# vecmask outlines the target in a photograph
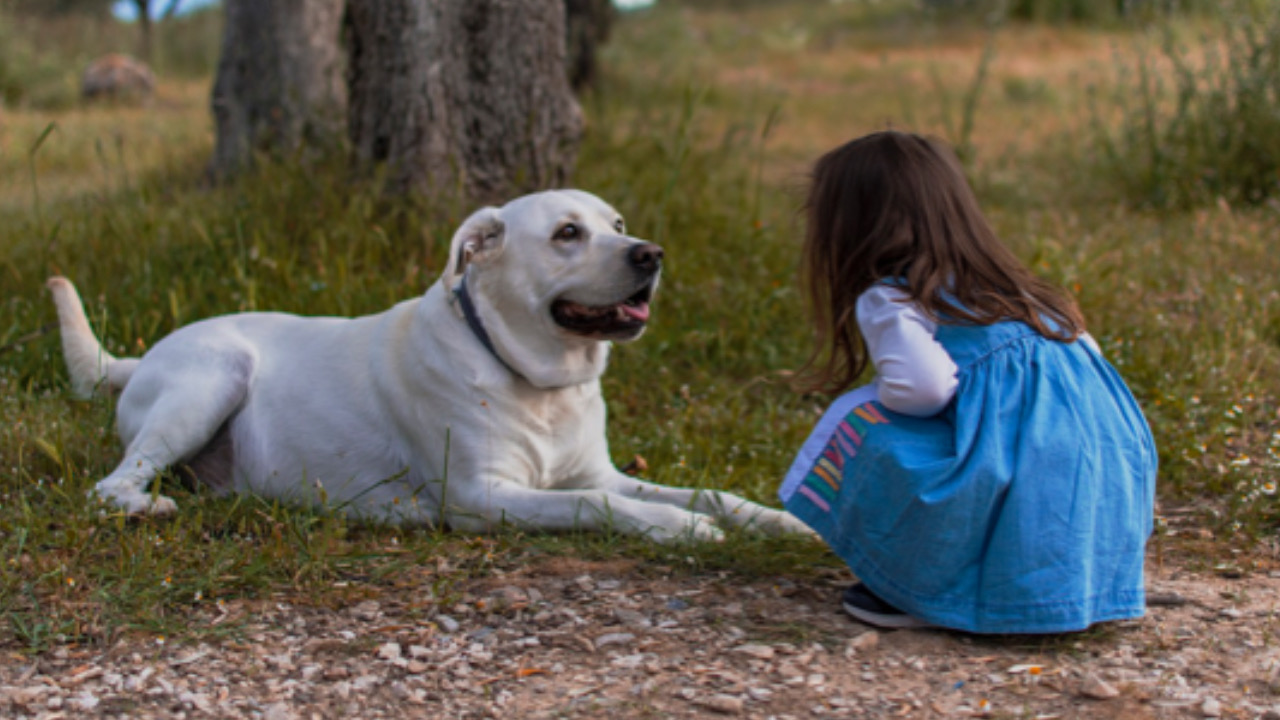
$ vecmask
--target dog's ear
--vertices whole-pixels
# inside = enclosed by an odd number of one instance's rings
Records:
[[[485,207],[475,212],[463,222],[452,239],[448,263],[444,273],[445,286],[452,288],[472,262],[481,262],[495,256],[502,249],[504,238],[505,226],[499,215],[499,209],[492,207]]]

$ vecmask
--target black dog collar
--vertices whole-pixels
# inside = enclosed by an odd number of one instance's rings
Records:
[[[467,288],[467,276],[465,272],[461,281],[454,291],[454,295],[460,306],[464,317],[470,329],[488,351],[512,374],[519,375],[498,353],[489,335],[481,322],[470,294]]]

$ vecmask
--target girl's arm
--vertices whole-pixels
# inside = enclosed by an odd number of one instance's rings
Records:
[[[856,310],[858,324],[877,374],[875,381],[881,403],[894,412],[921,417],[937,414],[949,403],[957,388],[956,365],[943,347],[935,338],[936,324],[922,313],[914,303],[901,301],[909,297],[903,290],[878,284],[859,297]]]

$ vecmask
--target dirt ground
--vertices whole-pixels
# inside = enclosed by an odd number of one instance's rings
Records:
[[[276,603],[220,604],[192,617],[192,623],[235,624],[244,630],[216,643],[166,642],[159,638],[125,637],[106,649],[58,648],[38,657],[13,653],[0,662],[0,716],[19,718],[378,718],[741,717],[762,718],[887,717],[1098,718],[1280,718],[1280,646],[1276,642],[1280,573],[1201,571],[1155,562],[1149,572],[1149,616],[1071,636],[978,638],[940,630],[876,632],[842,615],[836,599],[848,577],[839,572],[802,582],[784,579],[746,581],[730,574],[663,573],[629,560],[591,562],[551,557],[463,582],[451,603],[423,618],[411,590],[401,599],[366,600],[334,611]]]

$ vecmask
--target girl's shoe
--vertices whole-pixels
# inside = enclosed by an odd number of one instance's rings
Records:
[[[843,609],[854,618],[862,622],[876,627],[888,629],[906,629],[935,627],[929,623],[907,614],[890,605],[871,592],[863,583],[859,582],[847,588],[844,592],[842,598]]]

